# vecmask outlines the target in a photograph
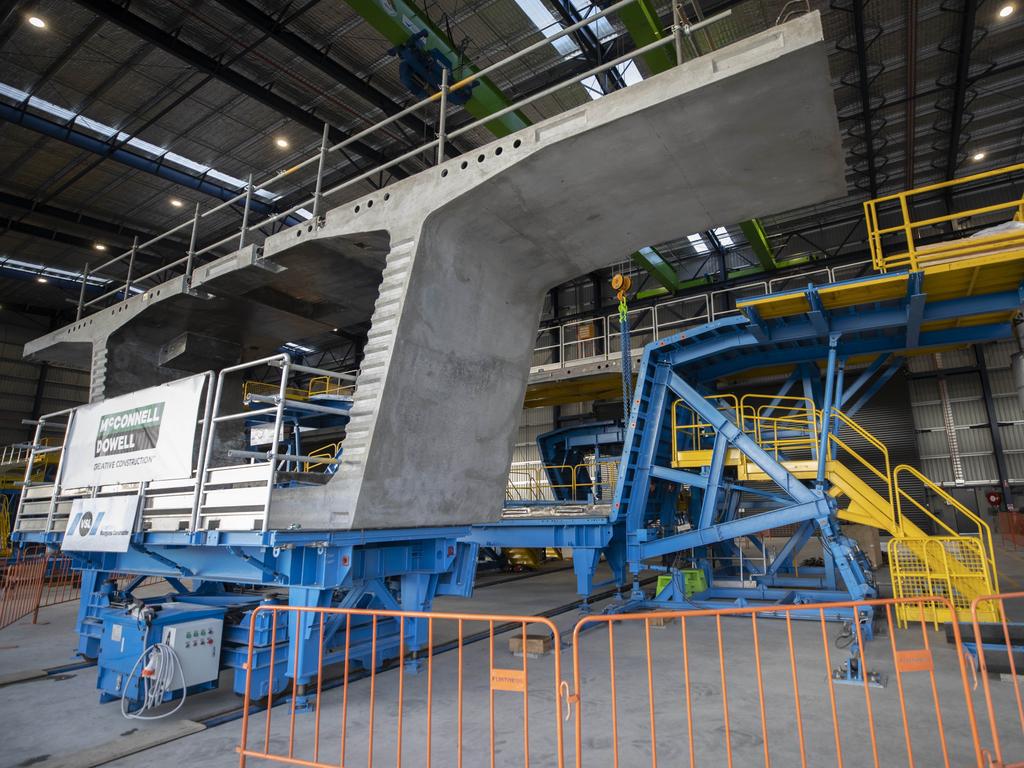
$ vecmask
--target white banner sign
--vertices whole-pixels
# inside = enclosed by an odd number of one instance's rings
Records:
[[[191,477],[199,405],[205,376],[198,375],[81,407],[76,410],[63,454],[61,486],[69,488]]]
[[[61,546],[63,550],[74,551],[91,551],[124,552],[128,550],[131,535],[134,529],[138,503],[138,496],[124,496],[89,498],[78,498],[73,501],[68,525]]]

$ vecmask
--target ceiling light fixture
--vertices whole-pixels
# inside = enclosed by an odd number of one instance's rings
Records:
[[[979,151],[972,155],[972,160],[976,162],[983,160],[986,156],[986,153]]]
[[[170,203],[173,207],[178,208],[183,207],[183,202],[179,199],[175,198],[171,198]]]
[[[1000,8],[998,14],[1000,18],[1006,18],[1014,13],[1015,7],[1013,4],[1006,4]]]
[[[30,16],[28,20],[31,25],[39,29],[44,29],[47,25],[45,21],[41,18],[36,16]]]
[[[42,276],[38,276],[36,279],[37,282],[42,283],[47,283],[48,281],[47,277]]]
[[[275,142],[276,146],[282,149],[287,149],[290,145],[287,139],[283,137],[276,137]]]
[[[94,246],[93,246],[95,250],[100,251],[102,252],[107,250],[107,246],[105,244],[99,243],[95,243]]]

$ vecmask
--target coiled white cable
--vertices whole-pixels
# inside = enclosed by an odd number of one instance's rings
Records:
[[[184,672],[179,659],[172,647],[164,643],[154,643],[147,648],[136,661],[128,677],[129,683],[141,665],[143,670],[152,667],[152,675],[139,677],[143,694],[141,707],[131,713],[127,708],[127,698],[128,688],[127,683],[121,701],[121,713],[127,719],[156,720],[176,713],[184,705],[187,693]],[[175,679],[175,671],[180,680],[182,695],[177,705],[169,711],[155,715],[145,715],[144,713],[160,706],[163,702],[165,694],[176,689],[172,687]]]

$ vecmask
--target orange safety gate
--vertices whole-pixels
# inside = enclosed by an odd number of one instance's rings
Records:
[[[359,765],[401,765],[472,766],[511,764],[531,765],[531,758],[541,757],[535,764],[563,768],[563,722],[560,711],[560,634],[547,618],[481,614],[429,613],[260,605],[251,617],[247,669],[263,662],[270,676],[265,686],[270,695],[252,691],[253,673],[247,676],[239,754],[242,768],[250,757],[313,768]],[[275,646],[261,648],[259,659],[253,645],[260,615],[270,613],[269,637],[276,637],[280,623],[291,621],[292,632],[300,614],[315,615],[308,632],[319,633],[315,679],[302,692],[294,678],[282,694],[291,697],[280,717],[274,717]],[[508,649],[496,646],[497,635],[519,636],[524,650],[533,638],[528,629],[538,630],[556,651],[535,662],[524,651],[521,660],[512,658]],[[427,642],[420,657],[413,659],[405,642],[410,621],[425,621]],[[382,659],[383,632],[393,634],[397,622],[398,659]],[[345,646],[338,657],[325,641],[325,626],[334,623]],[[369,622],[370,655],[349,645],[353,632],[365,631]],[[414,753],[402,744],[405,733],[417,733],[426,744]],[[313,713],[297,713],[296,694],[308,695]],[[294,643],[293,665],[298,666],[300,643]],[[379,674],[387,661],[395,670],[390,675]],[[358,680],[353,674],[363,668]]]

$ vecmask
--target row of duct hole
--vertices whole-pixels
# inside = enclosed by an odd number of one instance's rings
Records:
[[[480,153],[477,157],[477,163],[483,163],[487,156],[484,153]],[[514,140],[512,145],[513,149],[518,149],[522,143],[521,139]],[[469,165],[469,160],[463,160],[460,164],[460,169],[465,170]],[[503,151],[503,147],[499,146],[493,152],[494,156],[500,156]],[[441,176],[445,178],[450,170],[446,168],[441,170]]]

